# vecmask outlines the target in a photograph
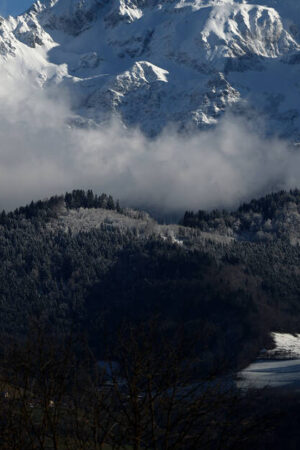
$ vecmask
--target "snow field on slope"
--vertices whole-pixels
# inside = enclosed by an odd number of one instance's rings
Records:
[[[44,87],[61,85],[73,100],[73,109],[88,123],[105,121],[112,114],[118,114],[126,126],[137,126],[150,136],[158,134],[169,122],[179,129],[205,128],[216,124],[223,113],[238,105],[253,104],[261,113],[271,117],[271,128],[277,131],[279,123],[287,137],[298,134],[300,111],[296,101],[297,95],[288,95],[291,91],[297,93],[298,71],[280,60],[282,56],[292,54],[300,51],[295,34],[290,34],[291,22],[275,10],[278,2],[270,0],[261,5],[236,0],[202,1],[162,1],[159,6],[153,1],[116,0],[109,2],[97,0],[51,0],[37,3],[29,13],[3,21],[0,33],[2,64],[12,76],[23,76]],[[274,92],[274,83],[282,98],[282,114],[273,113],[268,100],[269,87],[261,94],[259,72],[256,81],[251,75],[254,68],[253,57],[262,58],[258,72],[272,71],[271,60],[276,60],[282,69],[275,71],[270,88]],[[290,73],[291,82],[282,84],[281,73]],[[218,86],[213,85],[220,73],[225,81]],[[138,114],[137,104],[147,105]],[[235,61],[232,68],[228,72],[228,61]],[[241,83],[235,81],[239,74],[243,77]]]

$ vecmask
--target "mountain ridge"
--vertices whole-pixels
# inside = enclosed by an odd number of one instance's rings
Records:
[[[216,125],[225,112],[248,115],[251,110],[266,120],[267,133],[276,134],[296,142],[299,140],[300,121],[298,76],[300,56],[299,24],[291,19],[292,3],[288,3],[286,17],[284,7],[274,0],[251,2],[232,0],[182,1],[176,0],[156,2],[151,1],[115,0],[111,2],[104,0],[39,0],[25,13],[15,18],[2,19],[0,35],[0,69],[14,77],[23,77],[45,89],[58,85],[69,92],[74,113],[83,123],[97,126],[110,120],[112,116],[117,116],[125,126],[140,127],[147,136],[156,136],[169,124],[179,130],[203,129]],[[274,8],[279,5],[280,13]]]

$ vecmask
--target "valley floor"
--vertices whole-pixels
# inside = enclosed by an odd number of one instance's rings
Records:
[[[263,388],[268,387],[277,388],[292,389],[293,391],[300,392],[300,334],[295,335],[284,333],[271,333],[275,344],[275,348],[268,350],[263,350],[259,359],[248,366],[240,374],[240,378],[237,385],[242,388],[252,387],[255,388]]]

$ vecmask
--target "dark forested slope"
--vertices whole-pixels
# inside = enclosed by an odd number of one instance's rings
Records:
[[[122,322],[134,322],[155,317],[166,334],[170,333],[182,326],[197,338],[199,351],[206,366],[243,366],[267,343],[270,330],[300,331],[300,280],[299,273],[300,251],[297,240],[300,236],[297,225],[300,196],[298,191],[276,194],[243,206],[237,212],[186,213],[181,225],[159,225],[145,213],[121,209],[118,203],[106,195],[96,196],[90,191],[74,191],[62,197],[54,197],[47,201],[34,203],[8,214],[2,213],[0,220],[0,325],[2,333],[17,334],[24,333],[34,318],[60,330],[79,330],[87,333],[94,348],[100,353],[104,350],[98,338],[99,330],[105,328],[110,332],[116,330]]]

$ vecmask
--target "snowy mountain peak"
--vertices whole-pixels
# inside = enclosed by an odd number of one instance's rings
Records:
[[[2,19],[0,29],[0,63],[3,69],[15,77],[25,77],[46,89],[54,84],[59,84],[69,91],[75,113],[88,123],[99,124],[116,113],[126,126],[139,126],[148,135],[156,135],[170,122],[182,131],[215,125],[225,111],[251,112],[266,117],[268,132],[275,132],[296,141],[300,138],[299,76],[300,72],[300,6],[292,0],[281,2],[274,0],[204,0],[77,0],[38,0],[27,12],[16,18]]]

